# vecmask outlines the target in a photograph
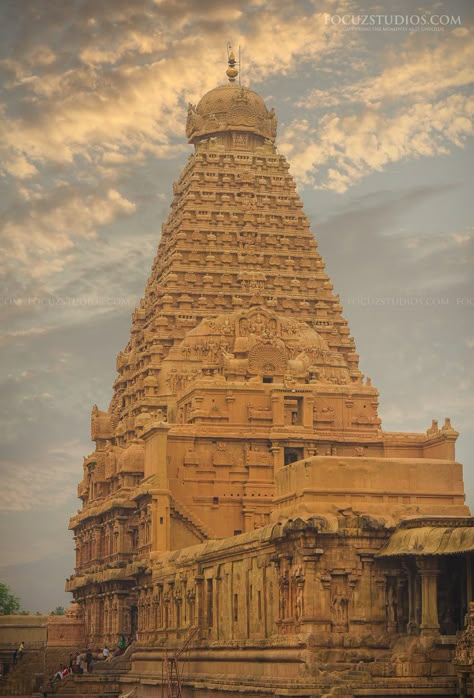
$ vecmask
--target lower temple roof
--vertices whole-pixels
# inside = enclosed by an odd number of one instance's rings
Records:
[[[445,518],[437,522],[431,518],[424,523],[422,519],[415,521],[406,521],[393,533],[388,541],[378,553],[378,557],[384,557],[404,555],[432,555],[453,554],[474,551],[474,516],[464,518],[455,518],[451,521]]]

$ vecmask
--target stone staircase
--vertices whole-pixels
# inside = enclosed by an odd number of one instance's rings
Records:
[[[171,504],[171,515],[179,519],[187,526],[192,529],[194,533],[198,535],[203,542],[210,539],[214,539],[215,536],[209,527],[203,522],[187,507],[182,503],[173,498]]]
[[[94,673],[98,675],[114,673],[124,673],[130,670],[132,665],[131,658],[135,648],[133,644],[128,646],[123,654],[112,658],[108,661],[96,662],[94,666]]]
[[[119,682],[115,677],[115,671],[113,675],[106,673],[99,675],[94,673],[82,675],[71,674],[63,680],[50,686],[44,686],[32,694],[32,698],[43,698],[45,690],[49,696],[56,695],[60,698],[100,698],[118,698],[121,691]]]
[[[50,648],[46,650],[43,648],[35,650],[31,649],[26,651],[23,656],[4,678],[0,680],[0,696],[31,696],[38,684],[43,682],[43,676],[47,678],[55,673],[59,668],[61,664],[68,665],[70,653],[78,650],[69,646],[64,648]]]
[[[44,672],[44,650],[31,650],[24,653],[23,657],[19,660],[15,666],[11,668],[7,675],[0,680],[0,695],[10,696],[17,695],[31,695],[34,687],[35,679],[35,675]]]

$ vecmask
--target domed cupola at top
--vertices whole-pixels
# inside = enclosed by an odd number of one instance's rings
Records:
[[[190,143],[195,143],[202,139],[224,132],[239,132],[243,134],[253,134],[259,137],[257,141],[268,139],[274,142],[276,135],[277,119],[274,109],[268,110],[262,98],[254,91],[235,82],[238,74],[234,55],[231,51],[229,58],[229,67],[226,72],[229,80],[229,84],[214,88],[204,95],[196,106],[189,104],[186,128],[186,134]]]

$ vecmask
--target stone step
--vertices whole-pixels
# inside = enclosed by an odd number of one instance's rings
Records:
[[[196,529],[206,539],[210,539],[214,538],[212,531],[192,512],[188,508],[187,506],[173,498],[171,505],[171,511],[176,513],[175,514]]]
[[[43,670],[44,658],[42,652],[27,652],[8,673],[4,678],[0,684],[0,695],[18,695],[31,694],[33,688],[35,675]]]

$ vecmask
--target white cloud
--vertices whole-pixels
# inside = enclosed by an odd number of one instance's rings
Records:
[[[295,119],[283,133],[282,151],[290,157],[294,173],[303,182],[342,193],[373,171],[382,171],[390,162],[449,153],[452,146],[463,147],[466,137],[472,133],[473,100],[464,90],[474,82],[474,48],[469,27],[462,27],[463,31],[453,31],[424,41],[420,35],[408,35],[404,46],[386,50],[379,73],[367,75],[379,62],[367,66],[360,62],[350,62],[341,82],[325,90],[319,88],[311,90],[297,105],[305,111],[305,116]],[[324,108],[325,115],[314,114],[314,108]]]
[[[170,137],[183,133],[186,99],[197,98],[224,78],[222,31],[230,28],[236,44],[241,44],[245,54],[244,80],[258,81],[270,75],[284,74],[294,69],[299,62],[324,56],[348,41],[340,33],[328,31],[321,13],[296,14],[277,7],[272,11],[257,5],[249,23],[241,8],[215,6],[197,15],[207,25],[193,33],[193,24],[196,20],[196,7],[190,3],[181,9],[181,17],[173,16],[173,22],[182,26],[177,32],[175,26],[167,27],[160,16],[143,14],[141,29],[133,25],[133,13],[128,9],[111,16],[106,31],[100,32],[100,19],[82,29],[83,44],[78,51],[80,61],[61,68],[50,50],[42,44],[30,50],[25,61],[9,59],[3,64],[22,86],[27,109],[16,112],[14,116],[4,113],[2,138],[5,147],[16,152],[20,147],[23,155],[36,163],[48,161],[72,163],[75,154],[87,152],[94,143],[110,151],[116,145],[139,150],[145,139],[156,145],[167,143]],[[161,3],[162,11],[172,16],[173,8],[167,3]],[[110,26],[114,19],[119,29]]]
[[[388,164],[409,158],[426,157],[449,153],[451,145],[462,146],[467,136],[473,133],[472,116],[474,112],[474,98],[456,94],[434,103],[418,102],[408,107],[398,108],[392,115],[377,108],[367,108],[361,113],[342,116],[334,112],[325,115],[315,127],[306,119],[296,119],[283,131],[280,149],[290,160],[292,173],[302,182],[343,193],[347,188],[374,171],[382,171]]]
[[[119,217],[131,215],[136,209],[136,205],[121,195],[118,191],[113,189],[103,192],[85,192],[78,187],[66,186],[58,189],[51,194],[32,193],[28,201],[6,220],[0,230],[0,235],[4,241],[4,251],[3,268],[8,267],[12,259],[28,266],[30,276],[38,278],[62,270],[69,258],[67,253],[73,249],[77,239],[89,239],[95,237],[97,228],[111,223]]]
[[[3,166],[7,173],[19,179],[27,179],[38,173],[37,168],[20,153],[17,152],[12,155],[12,157],[4,162]]]
[[[463,27],[462,35],[453,31],[440,38],[438,36],[435,44],[423,45],[419,35],[409,35],[404,48],[386,52],[380,73],[366,77],[360,74],[360,69],[367,70],[373,69],[373,65],[367,66],[352,63],[351,70],[346,71],[344,82],[326,90],[316,89],[312,90],[299,101],[299,106],[308,108],[327,107],[359,103],[366,106],[397,102],[416,101],[421,99],[430,100],[436,98],[443,92],[461,89],[472,84],[474,80],[474,43],[471,38],[471,28]]]
[[[78,240],[92,239],[102,226],[132,214],[138,206],[121,189],[123,178],[152,158],[171,158],[183,151],[187,100],[196,102],[204,93],[225,80],[225,48],[222,43],[222,34],[232,36],[236,46],[241,43],[244,69],[243,81],[255,83],[269,76],[287,74],[308,59],[316,62],[344,46],[345,37],[326,28],[321,9],[286,8],[278,4],[270,11],[265,3],[249,2],[250,15],[243,11],[242,4],[232,0],[223,7],[217,2],[205,7],[190,0],[184,0],[179,7],[168,1],[160,2],[158,8],[119,3],[108,9],[79,1],[73,18],[66,17],[62,5],[37,13],[29,6],[22,16],[24,37],[18,50],[0,64],[7,77],[4,105],[0,105],[0,169],[17,193],[2,219],[6,253],[2,267],[14,272],[16,264],[26,266],[34,278],[43,279],[64,272],[73,262]],[[59,35],[51,29],[65,25],[61,61],[56,50]],[[35,34],[29,31],[32,13],[35,18]]]

